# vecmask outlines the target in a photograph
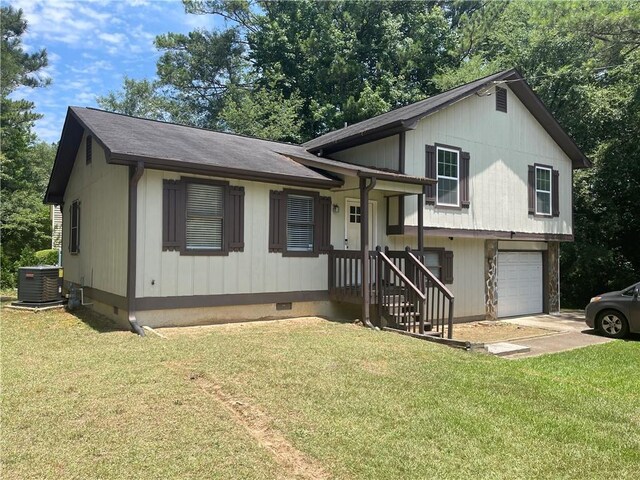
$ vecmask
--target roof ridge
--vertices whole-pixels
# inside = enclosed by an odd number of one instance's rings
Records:
[[[148,118],[111,111],[93,107],[70,106],[71,109],[80,109],[91,110],[103,113],[121,116],[138,120],[142,120],[159,123],[165,125],[172,125],[180,127],[205,131],[215,133],[262,141],[272,143],[303,148],[301,144],[267,139],[233,132],[228,132],[202,127],[155,119]]]
[[[474,83],[487,79],[491,77],[509,74],[518,71],[514,68],[498,71],[493,73],[454,87],[424,98],[423,99],[400,106],[374,116],[361,120],[358,122],[336,129],[327,132],[303,143],[301,146],[305,147],[305,145],[325,136],[357,125],[363,122],[369,121],[407,107],[416,105],[426,101],[451,92],[457,89],[462,88]]]

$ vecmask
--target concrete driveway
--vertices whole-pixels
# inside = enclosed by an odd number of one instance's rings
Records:
[[[540,315],[500,319],[504,322],[522,326],[542,328],[555,332],[549,335],[540,337],[513,341],[518,345],[530,348],[527,352],[508,355],[502,355],[506,358],[514,359],[570,350],[587,346],[609,342],[613,340],[598,335],[584,323],[584,312],[577,311],[564,311],[558,314],[550,315]]]

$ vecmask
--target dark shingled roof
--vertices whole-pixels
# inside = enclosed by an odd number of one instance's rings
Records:
[[[134,157],[205,166],[237,169],[258,174],[262,173],[328,182],[330,179],[301,165],[282,154],[299,152],[303,150],[300,146],[263,140],[254,138],[181,125],[144,119],[88,108],[71,107],[72,112],[76,114],[79,119],[101,142],[110,153],[112,159]]]
[[[301,146],[157,121],[128,116],[91,108],[69,107],[66,120],[45,199],[46,203],[59,203],[62,199],[85,128],[104,149],[109,163],[131,165],[141,161],[148,167],[198,174],[203,174],[262,181],[279,184],[327,188],[344,183],[329,172],[335,172],[344,175],[379,176],[393,181],[415,183],[421,179],[397,174],[390,174],[381,170],[345,164],[339,172],[330,160],[324,167],[317,157],[309,153]],[[312,165],[304,165],[310,161],[317,161]],[[422,183],[428,183],[427,179],[422,179]]]
[[[414,128],[417,121],[471,95],[496,82],[507,81],[509,86],[514,93],[573,162],[574,169],[591,166],[589,161],[559,124],[516,69],[509,69],[480,79],[406,106],[388,112],[318,137],[303,144],[307,150],[314,153],[319,152],[325,155],[354,146],[402,132]]]

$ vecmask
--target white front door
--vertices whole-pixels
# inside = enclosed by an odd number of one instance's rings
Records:
[[[497,283],[498,295],[498,317],[504,317],[540,313],[543,309],[543,295],[542,256],[541,252],[498,252],[498,279]]]
[[[345,250],[359,250],[361,247],[361,231],[360,233],[361,220],[360,201],[357,199],[346,199],[345,212],[345,242],[344,246]],[[368,225],[369,243],[369,247],[372,251],[376,245],[377,239],[375,234],[377,226],[377,205],[375,201],[369,201],[369,221]]]

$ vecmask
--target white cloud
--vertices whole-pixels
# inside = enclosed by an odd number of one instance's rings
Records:
[[[54,64],[60,61],[61,60],[61,56],[54,52],[50,51],[47,52],[47,57],[50,64]]]
[[[98,38],[108,43],[113,44],[120,45],[124,44],[127,40],[126,36],[121,33],[112,33],[102,32],[97,34]]]
[[[30,52],[46,48],[50,64],[42,72],[41,78],[52,78],[52,85],[46,88],[29,89],[25,88],[13,94],[36,103],[36,111],[45,114],[44,118],[36,122],[35,130],[39,137],[49,141],[58,141],[67,105],[96,105],[95,97],[121,88],[123,74],[139,78],[152,78],[155,73],[155,62],[159,54],[153,44],[156,35],[170,31],[184,32],[196,28],[209,28],[214,23],[211,16],[185,15],[181,0],[9,0],[14,8],[22,9],[29,28],[22,39],[25,50]]]
[[[80,105],[85,105],[94,104],[97,96],[94,92],[88,91],[78,92],[74,97],[75,103],[82,104]]]
[[[102,73],[108,70],[113,70],[113,65],[109,62],[105,60],[99,60],[88,64],[84,64],[80,67],[69,66],[69,69],[71,72],[79,74],[88,74],[93,75],[98,73]]]
[[[38,133],[39,139],[50,143],[53,142],[57,142],[60,138],[64,117],[45,116],[35,122],[36,129]]]

